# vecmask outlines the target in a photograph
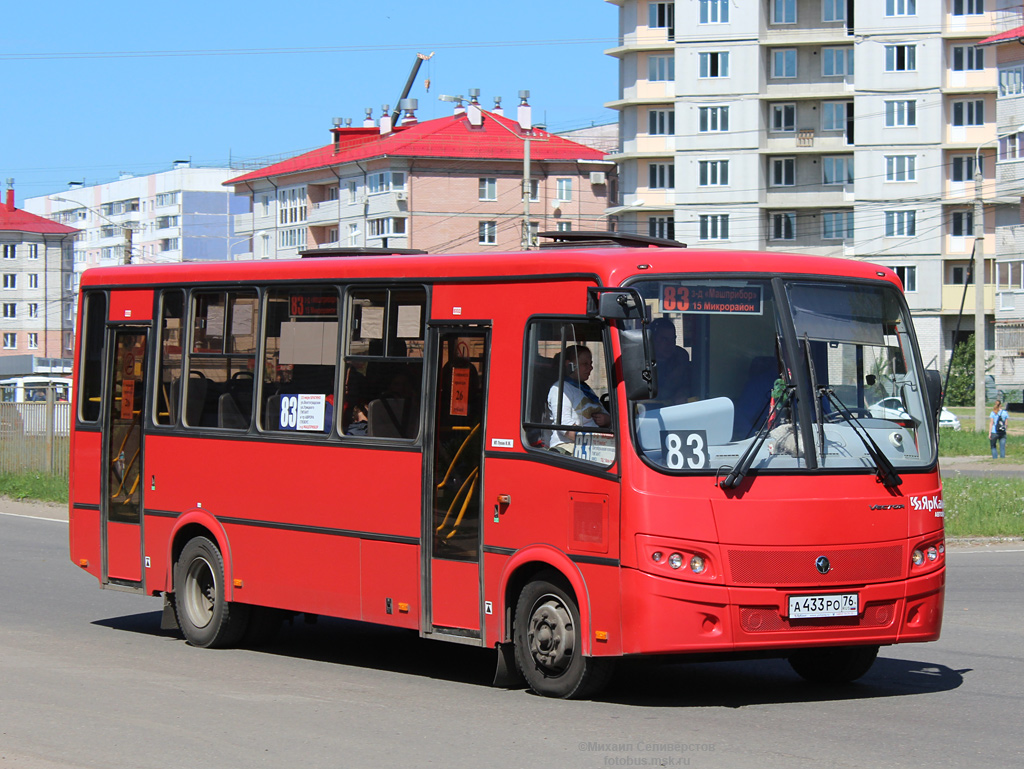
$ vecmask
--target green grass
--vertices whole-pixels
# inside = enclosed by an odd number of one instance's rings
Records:
[[[940,433],[939,446],[939,457],[978,456],[991,456],[991,450],[988,435],[967,429],[956,431],[949,429],[942,429]],[[1016,435],[1007,435],[1006,452],[1007,459],[1015,458],[1024,461],[1024,436]]]
[[[945,506],[945,529],[947,537],[991,537],[995,536],[1024,537],[1024,479],[1012,478],[985,478],[951,477],[943,480],[943,494]]]
[[[52,475],[37,473],[18,473],[16,474],[0,474],[0,495],[15,499],[31,499],[49,502],[57,502],[66,503],[68,499],[68,484],[66,480]]]

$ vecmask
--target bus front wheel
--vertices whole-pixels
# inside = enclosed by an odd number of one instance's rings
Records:
[[[584,656],[582,652],[582,639],[578,607],[569,588],[559,576],[552,574],[527,584],[520,595],[516,609],[514,633],[516,663],[531,689],[540,695],[563,698],[579,698],[595,694],[607,684],[611,674],[611,660]]]
[[[799,650],[787,658],[794,671],[807,681],[818,684],[842,684],[851,682],[865,675],[872,666],[879,651],[879,646],[854,646],[852,647],[831,647]]]
[[[191,645],[205,648],[230,646],[238,642],[246,631],[249,606],[228,602],[225,597],[224,562],[218,547],[209,539],[201,536],[192,539],[186,544],[175,564],[174,572],[175,606],[178,624],[186,639]]]

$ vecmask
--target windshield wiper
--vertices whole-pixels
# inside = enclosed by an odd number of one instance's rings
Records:
[[[819,442],[819,448],[821,456],[821,465],[824,466],[826,453],[824,422],[824,417],[820,398],[817,394],[819,390],[809,337],[805,331],[804,338],[804,347],[811,384],[812,391],[815,395],[813,400],[816,420],[818,428]]]
[[[783,379],[778,379],[773,387],[771,396],[773,403],[768,415],[754,438],[720,486],[729,489],[735,488],[742,482],[749,470],[754,458],[767,438],[776,415],[789,401],[795,386],[784,384]]]
[[[878,480],[888,488],[897,488],[902,484],[902,480],[891,462],[859,421],[842,402],[831,387],[820,385],[819,391],[824,394],[862,442],[875,464]]]

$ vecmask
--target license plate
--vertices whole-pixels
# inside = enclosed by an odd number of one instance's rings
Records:
[[[840,617],[857,616],[859,612],[859,597],[857,593],[846,593],[842,594],[788,596],[788,615],[790,619]]]

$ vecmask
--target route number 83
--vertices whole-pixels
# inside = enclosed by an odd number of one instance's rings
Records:
[[[665,431],[661,433],[662,442],[663,462],[670,469],[704,469],[709,467],[709,461],[706,431],[702,430],[692,431]]]

